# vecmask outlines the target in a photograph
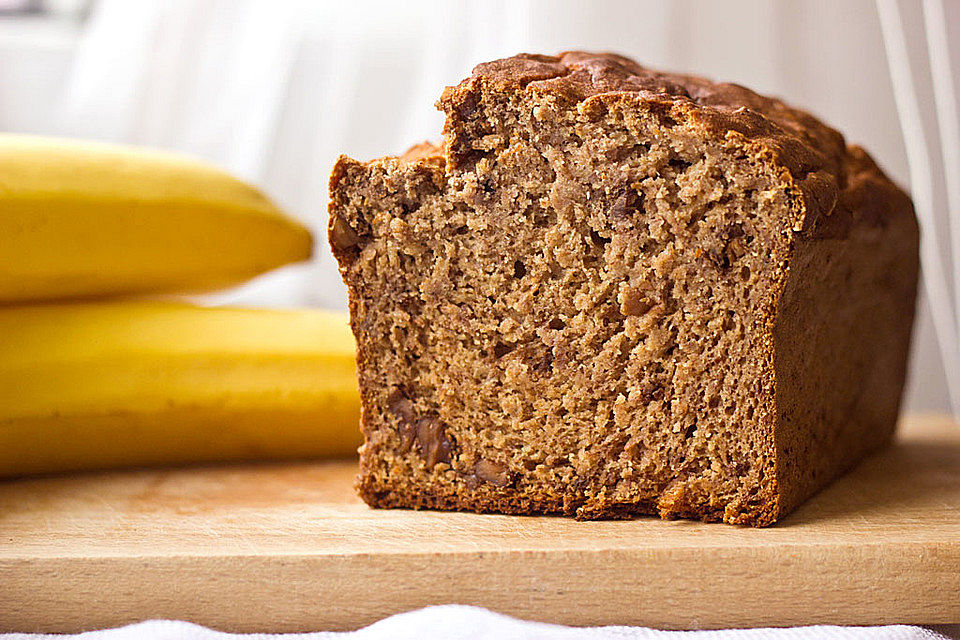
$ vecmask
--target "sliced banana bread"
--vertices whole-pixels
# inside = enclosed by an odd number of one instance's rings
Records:
[[[447,114],[442,146],[420,145],[404,155],[361,163],[342,156],[331,175],[330,240],[349,292],[363,406],[360,493],[372,506],[453,509],[523,514],[557,513],[596,518],[648,514],[763,526],[777,520],[892,436],[904,382],[918,274],[918,230],[910,201],[857,146],[804,112],[736,85],[653,71],[617,55],[570,52],[557,57],[524,55],[479,65],[468,79],[444,92],[438,105]]]

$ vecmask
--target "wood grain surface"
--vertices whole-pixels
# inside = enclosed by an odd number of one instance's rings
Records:
[[[351,491],[356,462],[291,463],[98,473],[0,482],[0,630],[69,632],[117,625],[150,618],[177,618],[232,631],[294,631],[356,628],[396,612],[441,603],[475,604],[520,617],[576,625],[627,624],[671,628],[707,628],[807,624],[960,623],[960,428],[941,417],[906,419],[898,443],[871,458],[777,526],[763,530],[646,518],[629,521],[579,522],[561,518],[370,510]]]

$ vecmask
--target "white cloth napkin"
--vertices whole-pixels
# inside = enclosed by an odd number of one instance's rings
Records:
[[[662,640],[685,638],[700,640],[816,640],[827,639],[854,640],[937,640],[945,637],[922,627],[900,625],[867,627],[812,626],[803,627],[704,631],[664,631],[645,628],[616,626],[585,628],[576,628],[518,620],[480,608],[460,605],[442,605],[395,615],[353,632],[324,632],[300,634],[235,634],[220,632],[182,621],[154,620],[115,629],[88,632],[69,636],[56,635],[10,634],[0,635],[0,640],[38,640],[46,638],[74,638],[82,640],[431,640]]]

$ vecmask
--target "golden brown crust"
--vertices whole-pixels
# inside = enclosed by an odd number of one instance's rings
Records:
[[[551,93],[572,103],[584,102],[596,96],[615,94],[634,94],[648,103],[658,103],[671,117],[687,120],[703,129],[705,135],[740,136],[744,142],[769,153],[773,161],[787,170],[804,195],[805,217],[800,223],[805,230],[821,224],[820,218],[831,214],[840,192],[847,188],[848,172],[859,172],[858,180],[871,179],[889,193],[902,193],[869,158],[865,161],[854,158],[867,155],[859,147],[851,154],[842,135],[807,112],[733,83],[718,83],[696,76],[650,70],[618,54],[571,51],[554,56],[523,54],[478,65],[469,78],[445,91],[438,104],[449,114],[456,114],[473,101],[469,95],[484,84],[493,84],[502,88],[524,91]]]
[[[778,304],[774,333],[777,362],[777,469],[780,512],[785,514],[854,465],[866,454],[886,444],[894,433],[903,392],[916,299],[919,270],[919,230],[909,197],[886,178],[864,150],[851,146],[846,157],[847,185],[835,202],[834,212],[796,236],[789,274]],[[832,424],[846,425],[840,433],[831,433]]]
[[[575,103],[600,94],[633,93],[660,102],[667,108],[692,118],[722,135],[734,131],[777,152],[777,160],[791,171],[795,178],[802,179],[805,174],[822,169],[841,176],[846,152],[843,136],[808,113],[733,83],[716,83],[701,77],[650,70],[618,54],[573,51],[555,57],[525,54],[478,65],[469,79],[448,90],[441,99],[441,105],[453,104],[456,94],[469,91],[472,85],[485,82],[521,90],[553,93]]]

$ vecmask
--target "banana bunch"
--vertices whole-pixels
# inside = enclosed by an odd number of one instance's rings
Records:
[[[336,457],[353,455],[360,441],[353,341],[345,315],[316,311],[278,311],[203,307],[143,296],[206,291],[239,283],[278,266],[308,259],[313,245],[309,230],[286,216],[254,187],[196,161],[169,154],[109,145],[0,134],[0,476],[137,465],[262,458]]]

